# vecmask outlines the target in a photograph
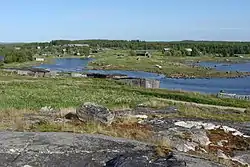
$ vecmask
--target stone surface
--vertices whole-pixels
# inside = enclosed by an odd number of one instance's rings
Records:
[[[191,156],[177,152],[170,154],[165,157],[157,157],[152,146],[140,142],[116,138],[109,137],[101,135],[74,134],[70,133],[31,133],[25,132],[21,133],[17,132],[0,132],[0,157],[1,167],[21,167],[25,166],[40,167],[101,167],[105,166],[112,167],[133,167],[135,166],[142,167],[146,166],[151,167],[169,166],[167,167],[182,167],[186,166],[191,167],[219,167],[222,166],[198,157]]]
[[[144,104],[141,104],[137,106],[138,107],[134,109],[133,112],[135,114],[149,114],[147,115],[160,114],[164,115],[167,114],[174,114],[178,113],[178,108],[174,106],[170,106],[162,109],[158,109],[148,108],[144,106],[142,105]]]
[[[81,121],[95,121],[100,122],[106,124],[111,124],[114,118],[114,114],[107,108],[100,105],[99,105],[92,103],[85,103],[78,108],[77,107],[76,114]]]
[[[233,160],[240,163],[240,164],[245,165],[248,167],[250,167],[250,151],[246,151],[244,152],[236,152],[234,157],[231,159]]]
[[[54,109],[50,106],[44,106],[46,107],[42,107],[40,110],[41,113],[46,113],[50,114],[50,113],[54,112]]]
[[[225,155],[223,151],[219,149],[217,152],[217,153],[218,158],[227,159],[231,159],[226,155]]]
[[[207,135],[206,131],[204,130],[197,130],[193,129],[191,132],[191,137],[189,138],[191,138],[193,142],[197,143],[202,146],[208,146],[211,142]]]
[[[211,143],[205,131],[205,130],[190,129],[186,129],[180,128],[174,127],[176,128],[169,128],[169,129],[164,131],[160,131],[159,134],[165,139],[163,140],[167,140],[171,147],[176,149],[177,150],[182,152],[195,151],[199,148],[202,147],[204,147],[210,144]]]
[[[237,136],[248,138],[250,138],[250,136],[246,135],[234,128],[228,126],[222,125],[216,125],[212,123],[206,123],[199,121],[179,121],[174,123],[176,124],[174,125],[190,129],[193,128],[199,129],[212,130],[220,129],[224,131],[226,133],[232,133],[232,135]]]
[[[227,161],[232,161],[232,159],[239,163],[246,164],[247,160],[247,155],[244,150],[249,150],[250,146],[249,145],[250,141],[249,137],[249,123],[233,123],[229,121],[223,121],[223,122],[212,120],[208,120],[193,118],[159,118],[150,118],[143,122],[143,124],[151,125],[155,133],[156,131],[157,137],[161,140],[166,140],[172,148],[178,151],[189,153],[194,151],[206,157],[208,154],[212,154],[213,156],[218,157]],[[239,150],[237,155],[233,153],[233,149]]]

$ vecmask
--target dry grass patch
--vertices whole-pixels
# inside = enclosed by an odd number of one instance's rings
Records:
[[[36,125],[31,128],[31,131],[53,132],[65,132],[82,133],[97,134],[101,134],[116,137],[120,137],[128,139],[132,139],[142,141],[146,141],[150,138],[151,138],[153,131],[152,133],[151,127],[147,126],[148,125],[143,125],[136,123],[120,123],[122,122],[113,123],[112,125],[108,126],[99,123],[93,122],[88,122],[84,123],[79,121],[75,121],[73,122],[57,122],[59,123],[51,122],[45,122],[41,124]]]
[[[32,110],[27,110],[25,109],[21,110],[11,109],[7,109],[5,110],[0,110],[0,130],[6,130],[23,131],[29,129],[29,127],[28,122],[24,119],[26,114],[35,114],[36,112]]]
[[[149,101],[142,103],[142,105],[147,107],[160,109],[161,108],[167,107],[171,105],[173,105],[173,103],[161,98],[151,98]]]
[[[168,140],[167,140],[163,138],[164,139],[153,140],[152,142],[155,146],[155,150],[157,155],[161,157],[164,157],[168,156],[171,151],[172,150]]]
[[[193,118],[209,119],[218,120],[226,120],[230,121],[241,122],[250,121],[250,114],[248,114],[245,112],[240,112],[232,110],[225,110],[221,109],[204,107],[192,106],[189,105],[189,106],[181,104],[178,105],[180,116],[184,117]]]

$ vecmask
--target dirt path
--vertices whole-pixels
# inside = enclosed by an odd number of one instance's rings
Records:
[[[204,107],[212,108],[216,108],[225,110],[227,109],[231,110],[235,110],[243,112],[247,109],[246,108],[242,108],[234,107],[223,106],[213,105],[205,104],[190,102],[181,101],[168,99],[165,99],[165,100],[170,102],[182,104],[189,105]]]

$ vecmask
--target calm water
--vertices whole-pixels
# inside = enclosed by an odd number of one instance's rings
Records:
[[[70,72],[88,72],[92,73],[113,74],[124,74],[130,77],[135,77],[155,79],[159,79],[161,82],[161,88],[165,88],[178,90],[195,91],[205,93],[213,93],[211,94],[218,93],[221,89],[229,93],[246,94],[250,94],[250,77],[244,78],[228,79],[224,78],[208,79],[177,79],[167,78],[163,75],[159,75],[154,73],[143,72],[137,71],[111,70],[112,71],[106,70],[88,70],[85,68],[90,60],[91,62],[92,59],[68,58],[61,59],[56,59],[54,64],[44,64],[35,67],[39,68],[43,68],[57,71]],[[218,70],[224,70],[229,71],[228,69],[240,71],[246,71],[246,70],[250,71],[249,67],[250,63],[238,64],[232,64],[230,67],[211,63],[212,64],[206,63],[201,63],[199,64],[207,67],[217,65]]]
[[[202,63],[198,63],[198,65],[206,67],[209,67],[214,68],[220,71],[235,71],[246,72],[250,72],[250,62],[242,63],[238,63],[234,64],[226,63],[208,62],[200,62]]]
[[[86,67],[88,63],[89,62],[93,60],[94,59],[84,58],[63,58],[59,59],[56,59],[54,64],[44,64],[37,66],[34,67],[37,68],[41,68],[48,69],[53,71],[70,72],[86,72],[91,73],[110,74],[121,74],[126,75],[130,77],[137,77],[155,79],[160,79],[165,77],[164,75],[160,75],[158,74],[145,72],[139,71],[135,71],[117,70],[87,70]]]
[[[239,94],[246,95],[250,94],[250,77],[245,77],[247,78],[239,78],[233,79],[223,78],[203,79],[177,79],[167,78],[161,79],[161,87],[164,88],[180,90],[194,91],[204,93],[210,93],[214,94],[220,92],[218,91],[223,90],[228,93],[235,93]]]

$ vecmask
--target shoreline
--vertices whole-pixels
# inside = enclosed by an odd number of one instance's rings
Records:
[[[139,66],[137,67],[133,67],[133,66],[130,68],[123,65],[119,65],[119,66],[108,64],[110,65],[105,65],[101,63],[102,66],[97,62],[101,60],[97,58],[97,59],[88,62],[87,66],[85,67],[84,68],[82,72],[76,72],[78,73],[82,73],[85,69],[88,70],[103,70],[107,71],[116,70],[132,71],[137,72],[142,72],[151,73],[157,75],[164,75],[166,79],[167,78],[174,79],[214,79],[221,78],[226,79],[243,78],[248,77],[250,76],[250,72],[227,71],[220,71],[213,68],[209,68],[201,66],[197,66],[193,67],[187,64],[180,64],[184,66],[184,70],[183,68],[184,73],[181,72],[182,69],[171,69],[175,71],[167,71],[168,69],[164,69],[157,68],[152,66],[147,68],[147,66],[143,67]],[[46,58],[44,62],[38,62],[36,61],[20,63],[16,63],[4,65],[1,69],[16,68],[31,68],[36,65],[45,64],[53,64],[54,59],[73,58],[86,58],[84,59],[88,58],[86,57],[66,56],[68,57],[52,57]],[[211,61],[206,60],[204,61],[199,61],[202,62],[213,62]],[[217,62],[217,59],[212,61]],[[234,64],[236,63],[234,62],[230,62]],[[181,62],[181,59],[178,61]]]
[[[112,69],[92,68],[86,68],[86,70],[96,70],[96,71],[100,70],[107,71],[111,71],[115,70],[120,71],[139,72],[143,72],[158,75],[159,77],[162,76],[162,78],[171,79],[208,79],[206,80],[215,79],[230,79],[245,78],[250,77],[250,72],[245,72],[244,74],[233,76],[226,76],[210,77],[192,76],[187,76],[180,74],[173,74],[169,76],[168,76],[163,73],[158,73],[147,71],[136,70],[132,70]],[[20,66],[22,67],[17,67],[1,68],[0,70],[8,72],[8,70],[26,70],[29,68],[33,68],[28,66],[24,67]],[[92,74],[91,72],[81,71],[82,72],[76,71],[67,71],[69,72],[63,71],[49,70],[50,72],[67,73],[87,74]],[[117,71],[116,75],[124,75],[126,74],[122,74],[118,72]],[[98,72],[94,74],[102,74],[101,72],[99,73]],[[44,69],[42,68],[36,68],[39,69]],[[143,77],[141,78],[145,78],[147,77]],[[154,80],[158,80],[160,79],[156,79]],[[137,78],[139,77],[134,77]]]
[[[135,70],[120,68],[108,68],[110,69],[104,68],[89,68],[87,67],[88,70],[102,70],[109,71],[116,70],[125,71],[138,72],[142,72],[151,73],[157,75],[164,75],[165,78],[178,79],[216,79],[220,78],[229,79],[243,78],[248,77],[250,76],[250,72],[237,72],[239,73],[232,71],[237,74],[230,75],[231,73],[224,72],[227,74],[230,76],[220,76],[222,75],[216,76],[188,76],[184,74],[172,74],[168,75],[165,73],[161,73],[155,72],[151,70]],[[221,71],[216,71],[219,72],[223,72]]]

